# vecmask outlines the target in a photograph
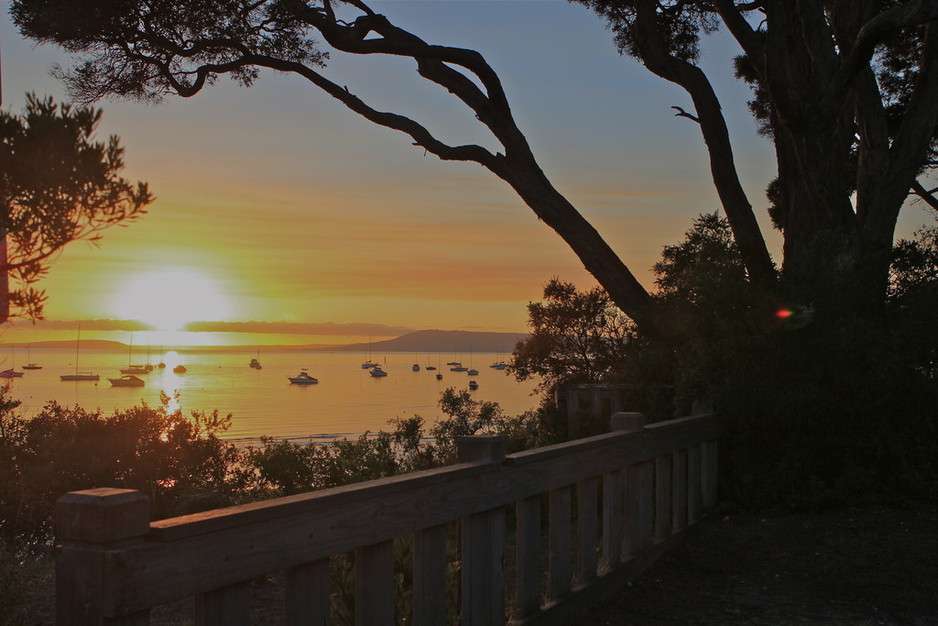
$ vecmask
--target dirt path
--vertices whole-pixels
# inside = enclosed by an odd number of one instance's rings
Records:
[[[582,622],[597,625],[713,624],[794,625],[889,625],[938,626],[938,508],[876,509],[841,509],[815,514],[772,516],[733,513],[716,515],[704,521],[697,536],[660,560],[624,591],[593,610]]]

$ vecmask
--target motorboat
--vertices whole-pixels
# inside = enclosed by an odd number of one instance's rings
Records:
[[[0,378],[15,378],[22,377],[25,373],[18,371],[12,369],[7,369],[0,372]]]
[[[262,366],[260,362],[257,358],[252,358],[249,364],[250,367],[254,369],[262,369]]]
[[[129,367],[120,369],[121,374],[130,375],[144,375],[149,373],[153,368],[148,369],[144,366],[138,365],[130,365]]]
[[[479,385],[478,386],[478,382],[474,380],[470,380],[468,386],[469,390],[477,390]]]
[[[182,373],[186,373],[187,369],[184,365],[180,364],[173,368],[173,372],[178,374]]]
[[[419,364],[415,363],[412,366],[412,371],[419,372],[421,368]]]
[[[316,384],[319,382],[317,378],[310,376],[304,367],[297,375],[293,377],[287,377],[291,384],[304,385]]]
[[[112,386],[117,387],[141,387],[145,386],[144,380],[129,374],[125,374],[118,378],[110,378],[108,379]]]
[[[372,377],[385,377],[389,374],[385,371],[384,371],[380,365],[374,365],[369,372]]]

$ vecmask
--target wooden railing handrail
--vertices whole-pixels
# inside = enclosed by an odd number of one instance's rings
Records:
[[[700,445],[718,438],[718,423],[714,415],[698,415],[643,427],[636,414],[619,414],[618,428],[628,429],[505,456],[502,441],[481,437],[461,447],[462,462],[452,466],[153,522],[144,519],[148,513],[142,494],[126,490],[92,490],[65,495],[57,504],[59,611],[74,612],[76,606],[90,606],[90,617],[73,623],[98,623],[95,616],[139,615],[160,604],[232,586],[273,572],[317,562],[336,554],[383,544],[398,537],[430,530],[453,521],[468,519],[549,493],[554,524],[569,514],[569,488],[605,478],[607,498],[632,497],[651,488],[652,470],[670,485],[672,472],[680,477],[688,465],[699,468],[699,478],[682,487],[681,479],[654,500],[658,517],[667,516],[667,523],[656,521],[655,539],[660,541],[699,516],[699,507],[712,505],[715,497],[715,448],[702,448],[708,457],[702,461]],[[646,534],[651,512],[632,511],[642,529],[633,532]],[[660,468],[638,471],[626,485],[624,468],[648,466],[656,462]],[[618,546],[613,512],[603,532]],[[670,501],[687,501],[673,523]],[[607,559],[619,561],[617,549],[608,548]],[[681,450],[688,450],[663,465],[661,460]],[[92,566],[75,560],[96,555]],[[610,512],[620,506],[609,500]],[[484,576],[478,585],[490,585]]]

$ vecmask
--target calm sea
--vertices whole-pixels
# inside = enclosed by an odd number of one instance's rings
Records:
[[[437,399],[445,388],[468,389],[468,374],[449,371],[446,361],[459,360],[478,369],[478,390],[472,392],[476,399],[498,402],[508,414],[518,414],[537,405],[532,382],[519,383],[505,373],[488,366],[499,358],[499,354],[448,355],[401,353],[373,354],[372,360],[381,364],[389,376],[376,379],[360,366],[369,354],[312,352],[168,352],[164,354],[134,354],[133,363],[167,363],[166,369],[156,368],[142,379],[147,380],[144,388],[113,388],[106,378],[119,376],[119,369],[128,366],[127,353],[81,351],[79,369],[100,374],[100,382],[62,382],[59,376],[76,372],[75,351],[32,348],[28,360],[43,366],[42,370],[27,370],[22,378],[9,379],[11,396],[22,401],[21,414],[33,415],[52,399],[63,405],[102,410],[106,414],[146,402],[152,406],[159,405],[160,392],[179,393],[179,406],[186,412],[200,410],[233,414],[232,427],[224,437],[248,444],[263,435],[286,438],[322,440],[357,436],[366,431],[389,430],[388,420],[418,414],[429,424],[441,417]],[[295,375],[304,367],[320,383],[306,386],[291,385],[286,377]],[[14,366],[20,372],[26,361],[25,351],[17,348]],[[249,367],[250,359],[259,356],[263,367],[260,371]],[[186,365],[187,372],[176,375],[171,369],[178,364]],[[7,353],[0,369],[10,367],[12,356]],[[419,373],[411,370],[414,362],[421,366]],[[426,371],[427,364],[438,367],[438,371]],[[435,373],[443,373],[443,380],[436,380]]]

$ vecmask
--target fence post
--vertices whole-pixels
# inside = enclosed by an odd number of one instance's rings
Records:
[[[642,430],[645,424],[646,418],[644,414],[637,412],[618,412],[611,415],[610,426],[610,430],[614,432],[623,431],[630,432],[634,432]]]
[[[474,514],[462,519],[461,532],[461,623],[476,625],[499,624],[504,623],[504,575],[502,567],[505,539],[505,509],[498,508]],[[457,438],[457,457],[459,462],[466,462],[487,460],[495,462],[502,461],[505,456],[505,441],[503,437],[481,436]]]
[[[148,496],[136,490],[108,488],[97,488],[67,493],[58,499],[55,508],[56,535],[60,543],[56,551],[56,623],[60,625],[90,625],[103,623],[106,618],[114,617],[116,598],[115,590],[109,587],[117,581],[108,580],[107,561],[110,552],[140,542],[149,531],[150,511]],[[149,624],[149,611],[145,610],[119,619],[108,619],[107,624]]]

